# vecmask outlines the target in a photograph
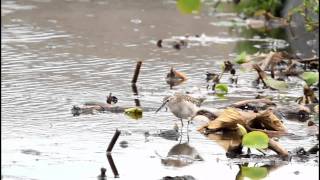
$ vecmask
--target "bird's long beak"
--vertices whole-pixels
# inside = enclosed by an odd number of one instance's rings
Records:
[[[154,112],[156,113],[162,109],[166,104],[168,101],[164,101],[163,104]]]

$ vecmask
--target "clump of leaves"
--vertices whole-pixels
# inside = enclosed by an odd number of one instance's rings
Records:
[[[308,86],[310,86],[318,82],[319,80],[319,72],[305,72],[299,76],[306,82]]]
[[[215,87],[215,91],[217,95],[224,95],[228,93],[228,85],[226,84],[216,84]]]
[[[237,56],[235,60],[237,64],[242,64],[247,62],[246,58],[247,60],[247,55],[246,51],[241,52],[238,56]]]
[[[274,89],[280,90],[284,90],[288,88],[288,84],[284,81],[282,81],[276,80],[268,76],[267,75],[260,67],[259,65],[255,64],[253,65],[253,69],[255,69],[256,70],[258,74],[260,79],[264,82],[266,86],[271,88]]]
[[[201,3],[200,0],[178,0],[177,4],[177,8],[181,11],[180,12],[188,14],[194,13],[198,13],[200,10]]]
[[[288,21],[291,21],[294,14],[298,14],[302,16],[304,18],[305,22],[305,29],[310,32],[313,31],[314,31],[319,28],[319,23],[318,19],[319,11],[319,0],[303,0],[303,1],[300,5],[293,8],[289,11],[287,17]]]
[[[259,131],[253,131],[244,135],[242,141],[242,145],[245,147],[257,149],[264,149],[268,147],[269,139],[268,135],[263,132]]]
[[[270,77],[266,77],[268,78],[264,79],[264,81],[267,85],[268,86],[274,89],[280,90],[284,90],[288,89],[288,84],[284,81],[276,80]]]
[[[260,149],[264,149],[268,147],[269,139],[268,135],[266,133],[259,131],[254,131],[247,133],[246,129],[241,125],[239,124],[237,124],[238,128],[243,136],[242,139],[242,146],[249,148]]]
[[[125,109],[124,113],[129,117],[133,119],[137,119],[142,118],[143,109],[142,111],[142,109],[137,107],[135,107],[131,108]]]
[[[279,15],[279,12],[282,5],[282,1],[278,0],[241,0],[240,2],[235,8],[238,13],[243,13],[247,16],[254,16],[255,13],[259,11],[269,12],[274,15],[277,16]]]

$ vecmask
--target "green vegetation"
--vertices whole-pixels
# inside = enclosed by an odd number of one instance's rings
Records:
[[[302,4],[290,10],[288,14],[288,21],[291,21],[294,14],[298,14],[304,17],[305,23],[305,27],[308,32],[314,31],[319,28],[319,19],[318,21],[319,13],[319,0],[303,0]]]
[[[216,94],[223,95],[228,93],[228,85],[226,84],[216,84],[215,88]]]
[[[268,147],[269,139],[268,135],[262,132],[258,131],[253,131],[244,135],[242,139],[242,145],[245,147],[257,149],[263,149]]]
[[[235,10],[239,13],[242,13],[249,17],[261,15],[268,13],[272,16],[279,17],[280,15],[280,11],[283,6],[284,2],[284,0],[242,0],[239,4],[235,6]],[[301,4],[296,7],[292,8],[284,18],[288,21],[286,22],[291,22],[293,14],[294,15],[300,15],[304,18],[305,22],[305,27],[307,31],[311,32],[317,30],[319,27],[319,19],[318,21],[319,13],[319,0],[303,0]]]
[[[319,80],[319,72],[304,72],[300,77],[306,82],[308,86],[310,86],[318,82]]]
[[[241,169],[241,175],[242,177],[246,177],[254,180],[262,179],[266,177],[268,173],[268,171],[266,167],[248,167],[242,166]]]
[[[131,108],[125,109],[125,114],[129,117],[133,119],[138,119],[142,118],[142,116],[143,110],[140,108],[135,107]]]
[[[246,63],[247,54],[246,51],[241,52],[238,56],[237,56],[235,60],[237,64],[241,64]]]
[[[284,81],[276,80],[270,77],[268,77],[264,80],[267,85],[268,86],[274,89],[280,90],[284,90],[288,89],[288,84]]]
[[[177,4],[177,8],[181,11],[180,12],[188,14],[194,13],[198,13],[199,12],[201,3],[200,0],[178,0]]]
[[[239,4],[235,7],[235,10],[239,13],[243,13],[247,16],[254,16],[256,12],[260,12],[264,11],[265,12],[269,12],[274,15],[277,16],[281,15],[279,13],[279,12],[283,4],[284,3],[280,0],[241,0]]]

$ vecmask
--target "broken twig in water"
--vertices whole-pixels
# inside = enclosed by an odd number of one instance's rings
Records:
[[[281,144],[277,142],[272,139],[269,139],[269,144],[268,142],[269,149],[273,150],[274,151],[278,154],[284,158],[288,158],[289,154],[287,150],[284,147],[283,148]]]
[[[119,178],[119,174],[115,165],[112,157],[111,154],[107,154],[107,158],[111,168],[115,177],[115,178]]]
[[[132,83],[136,83],[137,81],[140,70],[142,63],[142,61],[138,61],[135,69],[134,75],[132,81]]]
[[[107,158],[111,168],[115,177],[115,178],[119,178],[119,174],[112,158],[111,154],[112,148],[113,150],[114,145],[116,142],[118,138],[121,133],[122,132],[117,129],[107,149]]]
[[[107,147],[107,152],[108,154],[111,153],[112,149],[113,149],[114,145],[116,142],[121,132],[122,131],[120,131],[117,129],[110,143],[109,144],[108,149]]]

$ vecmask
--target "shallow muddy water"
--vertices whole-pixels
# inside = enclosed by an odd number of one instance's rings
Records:
[[[123,131],[113,150],[112,156],[120,175],[120,179],[160,179],[166,176],[190,175],[197,179],[235,179],[239,171],[239,166],[225,156],[225,151],[220,145],[197,132],[194,124],[190,125],[190,145],[196,149],[204,160],[182,167],[173,167],[162,165],[160,156],[165,157],[171,148],[179,142],[152,135],[162,130],[172,129],[177,119],[169,112],[161,111],[156,114],[152,111],[143,113],[143,118],[136,120],[131,119],[121,113],[99,113],[91,115],[72,116],[70,109],[75,105],[80,105],[89,101],[105,102],[106,96],[111,92],[119,99],[118,106],[135,106],[134,99],[139,98],[141,106],[153,109],[159,107],[164,96],[177,91],[191,92],[195,96],[207,96],[204,106],[219,108],[241,99],[253,98],[258,94],[256,89],[250,85],[256,76],[255,72],[239,74],[238,87],[231,87],[226,101],[207,94],[205,78],[205,71],[220,72],[224,60],[231,60],[239,51],[239,47],[249,47],[254,52],[259,45],[287,44],[280,36],[275,38],[269,37],[262,39],[251,33],[244,34],[248,30],[244,27],[232,28],[222,23],[235,16],[232,12],[212,13],[209,5],[205,6],[199,15],[183,15],[176,9],[175,1],[164,0],[160,1],[140,0],[136,1],[96,0],[67,0],[63,1],[43,0],[14,1],[4,0],[1,6],[1,35],[2,39],[1,50],[1,85],[2,89],[1,100],[2,143],[1,150],[2,161],[1,165],[2,179],[94,179],[99,175],[101,166],[107,168],[107,179],[114,178],[106,156],[106,149],[116,129]],[[266,179],[279,179],[283,177],[290,179],[318,179],[319,175],[317,157],[303,162],[286,162],[268,172]],[[306,135],[306,123],[286,121],[286,127],[296,136],[280,138],[280,142],[290,151],[299,145],[308,149],[318,141],[315,137]],[[158,48],[155,43],[159,39],[186,35],[205,34],[208,40],[206,44],[196,45],[179,51],[169,48]],[[170,90],[165,81],[165,76],[172,66],[189,77],[185,83]],[[293,83],[288,91],[282,92],[266,90],[266,94],[276,95],[276,101],[282,103],[282,99],[292,99],[303,94],[301,84]],[[143,61],[137,85],[139,96],[134,96],[130,83],[137,60]],[[128,141],[128,148],[123,148],[118,144],[122,141]],[[227,81],[226,75],[221,81]],[[184,135],[182,142],[187,141]],[[151,135],[146,137],[146,131]],[[264,165],[258,161],[258,166]],[[289,48],[285,45],[280,47]]]

